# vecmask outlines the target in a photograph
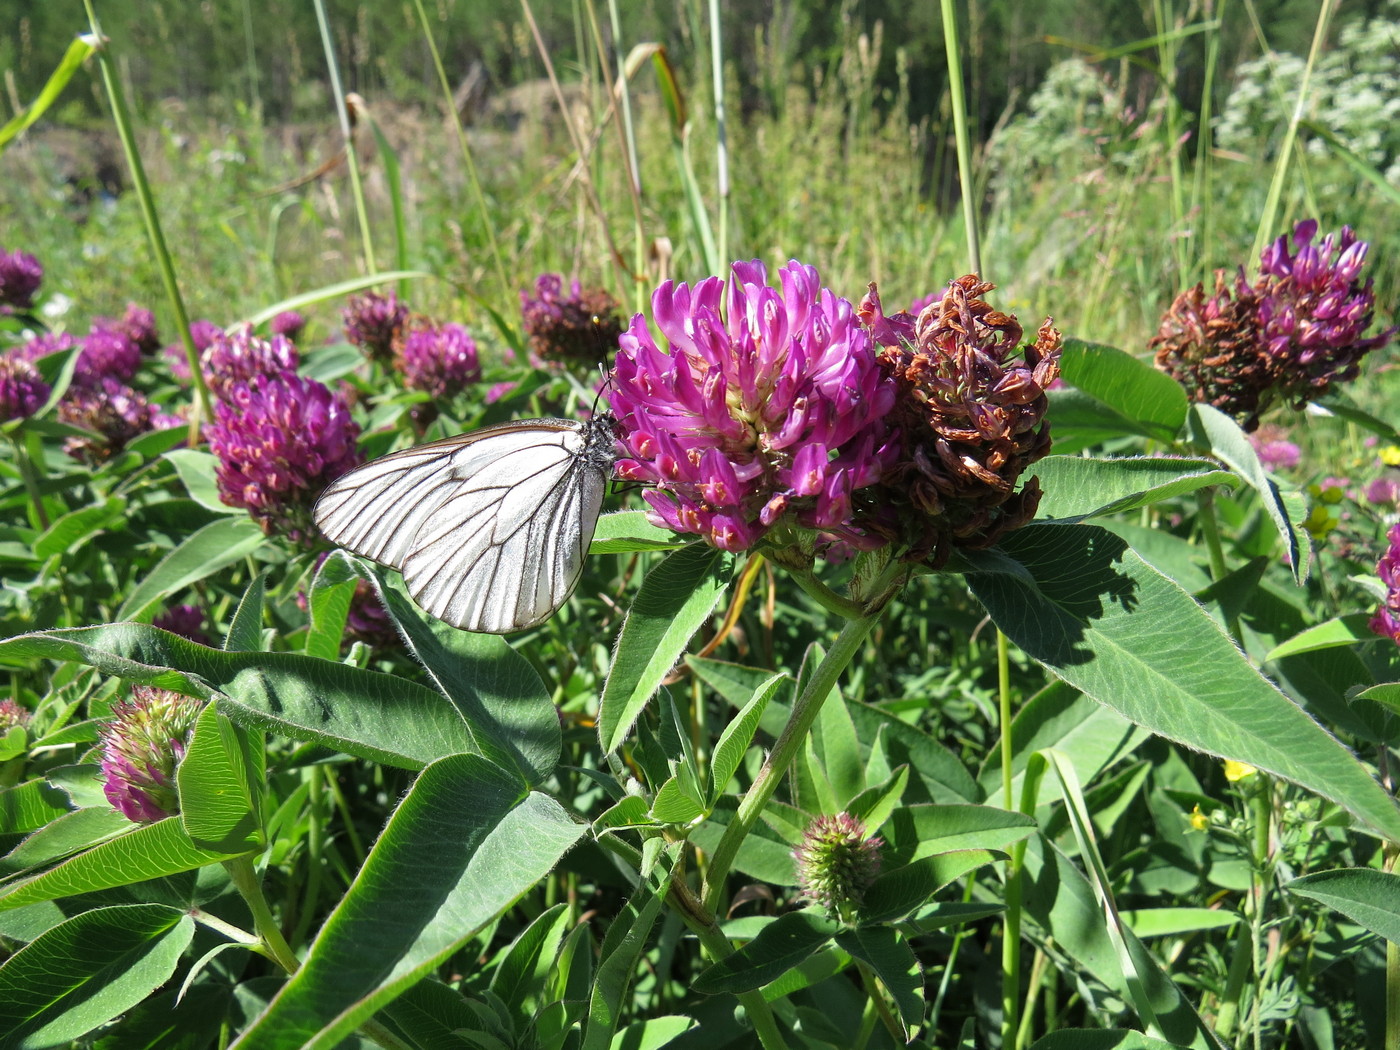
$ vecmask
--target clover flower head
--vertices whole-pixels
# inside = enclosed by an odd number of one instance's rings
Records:
[[[1365,500],[1374,505],[1392,505],[1400,503],[1400,477],[1388,474],[1371,480],[1364,491]]]
[[[0,701],[0,737],[4,736],[8,731],[16,727],[27,727],[32,719],[32,713],[25,707],[12,698],[6,698]]]
[[[306,320],[302,314],[294,310],[280,312],[273,317],[269,326],[271,332],[275,335],[282,336],[294,342],[301,336],[306,324]]]
[[[863,902],[864,895],[879,874],[883,839],[867,836],[864,822],[848,813],[842,812],[832,816],[818,816],[805,831],[800,844],[793,852],[799,887],[803,898],[822,907],[832,916],[850,922]]]
[[[67,332],[50,332],[34,336],[9,351],[10,355],[20,357],[31,362],[47,355],[64,351],[80,345],[81,341]]]
[[[204,630],[206,615],[202,607],[192,604],[179,604],[171,607],[153,618],[151,625],[205,646],[211,646],[211,640]]]
[[[222,397],[232,384],[246,381],[257,375],[274,375],[294,372],[299,364],[299,354],[294,344],[284,336],[276,335],[267,340],[254,335],[250,326],[244,324],[217,335],[201,355],[201,367],[207,383],[216,396]]]
[[[425,392],[435,399],[451,398],[481,379],[481,370],[475,341],[464,326],[450,322],[439,325],[428,323],[411,326],[403,337],[400,357],[405,383],[409,388]]]
[[[779,270],[781,291],[770,287],[761,262],[735,262],[729,284],[714,276],[691,286],[666,282],[652,294],[652,318],[666,345],[657,341],[640,314],[619,338],[620,348],[608,395],[624,451],[615,468],[617,476],[654,485],[644,494],[653,520],[678,532],[696,533],[721,550],[749,549],[778,524],[791,525],[863,548],[880,544],[852,525],[854,493],[876,482],[895,451],[883,422],[894,401],[895,387],[881,374],[870,337],[858,322],[852,304],[821,287],[817,270],[794,261]]]
[[[133,303],[128,303],[125,313],[120,319],[98,318],[93,322],[93,328],[115,332],[131,341],[142,355],[152,354],[160,348],[160,343],[154,313]]]
[[[1314,245],[1318,223],[1310,219],[1298,223],[1291,238],[1280,237],[1261,254],[1261,275],[1251,285],[1242,268],[1231,283],[1222,270],[1216,273],[1214,294],[1207,296],[1201,284],[1180,294],[1169,308],[1149,346],[1155,349],[1157,367],[1181,382],[1191,400],[1208,403],[1234,417],[1247,432],[1258,428],[1260,415],[1275,400],[1284,400],[1296,409],[1326,394],[1334,383],[1355,379],[1364,355],[1390,342],[1395,328],[1364,336],[1375,312],[1371,280],[1358,281],[1368,248],[1348,227]]]
[[[1301,450],[1298,445],[1286,439],[1286,433],[1283,428],[1269,424],[1246,436],[1254,448],[1262,465],[1272,471],[1297,468],[1301,460]]]
[[[582,288],[578,279],[572,281],[565,295],[563,275],[547,272],[537,277],[533,295],[526,291],[520,292],[524,330],[534,358],[545,364],[579,363],[591,367],[607,360],[616,348],[623,326],[623,319],[618,302],[602,288]]]
[[[970,274],[952,282],[940,297],[922,309],[914,323],[912,340],[901,336],[897,326],[888,326],[881,338],[880,362],[900,391],[891,419],[902,435],[901,453],[871,497],[867,512],[870,529],[886,531],[904,545],[910,558],[943,565],[954,547],[983,548],[1031,519],[1041,494],[1035,479],[1016,491],[1022,471],[1050,451],[1046,390],[1058,375],[1062,339],[1047,317],[1032,342],[1022,342],[1023,329],[1014,316],[997,311],[982,297],[996,286]],[[873,286],[862,307],[864,317],[880,318],[878,294]]]
[[[113,328],[95,327],[83,341],[83,347],[74,370],[72,382],[75,386],[96,387],[104,378],[125,382],[135,375],[141,365],[141,352],[139,346],[124,332]]]
[[[196,320],[189,325],[190,336],[197,355],[201,355],[212,346],[216,339],[224,335],[224,329],[212,321],[206,320]],[[191,379],[188,360],[183,343],[178,342],[165,347],[162,352],[174,377],[183,383],[188,383]]]
[[[11,312],[15,310],[30,310],[34,304],[34,295],[42,281],[43,267],[34,256],[21,250],[10,252],[0,251],[0,308],[0,312]]]
[[[374,360],[386,363],[392,358],[396,340],[408,318],[408,310],[398,299],[395,292],[391,291],[386,295],[370,292],[351,297],[343,312],[344,327],[347,340],[358,347]]]
[[[0,356],[0,422],[29,417],[39,410],[48,400],[51,390],[32,361],[16,353],[11,353]]]
[[[247,380],[230,384],[214,407],[215,421],[205,430],[209,448],[219,460],[216,475],[222,501],[229,505],[246,509],[268,534],[281,534],[300,545],[311,546],[318,535],[311,516],[313,504],[327,484],[361,462],[356,443],[359,431],[343,398],[319,382],[289,372],[275,375],[256,375]]]
[[[1400,522],[1391,527],[1387,535],[1388,548],[1379,560],[1377,571],[1386,589],[1386,597],[1369,623],[1370,629],[1378,635],[1390,638],[1400,645]]]
[[[174,772],[184,756],[195,724],[203,707],[203,701],[166,690],[137,684],[129,697],[114,704],[111,718],[101,729],[102,758],[99,766],[105,781],[104,792],[109,802],[130,821],[150,824],[180,812]]]
[[[58,404],[59,421],[93,432],[94,437],[70,437],[65,442],[63,450],[72,457],[92,465],[106,461],[141,434],[154,429],[156,411],[144,395],[113,376],[102,376],[87,385],[71,385]]]

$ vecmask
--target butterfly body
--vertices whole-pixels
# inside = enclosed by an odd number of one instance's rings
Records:
[[[586,422],[554,419],[517,420],[397,452],[359,467],[329,485],[316,504],[315,520],[327,538],[356,553],[401,571],[410,594],[426,611],[461,629],[489,633],[506,633],[541,624],[565,602],[578,582],[616,454],[612,416],[603,413]]]

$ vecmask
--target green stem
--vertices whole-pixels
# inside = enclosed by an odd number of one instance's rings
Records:
[[[673,877],[669,882],[666,900],[697,937],[708,956],[716,963],[732,954],[734,948],[719,926],[712,911],[704,907],[691,890],[681,879]],[[765,1050],[789,1050],[769,1006],[760,992],[750,991],[736,996],[745,1009]],[[615,834],[604,834],[594,838],[597,843],[625,860],[635,869],[640,870],[641,853]]]
[[[254,950],[261,950],[289,974],[297,973],[300,963],[283,936],[262,892],[261,884],[250,857],[245,856],[223,862],[235,887],[249,906],[260,945]],[[405,1043],[381,1023],[371,1019],[361,1024],[358,1031],[387,1050],[412,1050],[411,1046]]]
[[[295,973],[301,964],[283,936],[262,892],[261,883],[253,866],[251,857],[245,856],[223,862],[236,888],[248,905],[253,917],[255,930],[271,958],[289,974]]]
[[[1229,575],[1214,507],[1214,497],[1213,490],[1206,488],[1199,491],[1197,497],[1199,509],[1198,518],[1202,535],[1206,543],[1211,569],[1212,580],[1218,582]],[[1226,613],[1226,628],[1238,645],[1242,640],[1238,617],[1232,613]]]
[[[802,746],[826,699],[880,617],[878,609],[847,622],[828,653],[818,666],[794,705],[789,721],[754,781],[740,802],[737,812],[726,828],[711,858],[705,881],[704,906],[713,914],[724,891],[726,877],[740,846],[759,819],[764,808]]]
[[[376,267],[371,232],[354,137],[354,130],[351,124],[346,94],[343,89],[334,48],[333,40],[325,10],[324,0],[313,0],[319,30],[322,38],[332,92],[345,144],[345,154],[360,231],[366,273],[375,273]]]
[[[20,431],[14,431],[10,436],[16,452],[16,461],[26,492],[34,510],[36,520],[40,528],[46,530],[51,526],[38,485],[38,480],[24,444],[23,436]]]
[[[1006,868],[1005,900],[1006,910],[1003,921],[1002,964],[1002,1003],[1003,1007],[1002,1046],[1012,1048],[1019,1025],[1019,1015],[1021,900],[1020,864],[1024,852],[1019,855],[1013,854]],[[1003,804],[1009,809],[1012,803],[1012,764],[1014,756],[1012,736],[1012,720],[1009,666],[1009,644],[1006,635],[998,628],[996,633],[998,664],[1000,740],[1002,770]]]
[[[971,146],[963,84],[963,74],[960,56],[956,9],[953,0],[941,0],[941,15],[944,34],[949,80],[949,92],[954,125],[965,230],[971,271],[982,275],[976,194],[971,167]]]
[[[893,1015],[881,992],[878,982],[873,973],[865,963],[858,960],[856,965],[869,999],[874,1005],[880,1019],[885,1026],[896,1046],[904,1045],[905,1035],[899,1022]]]
[[[189,319],[154,203],[154,199],[135,140],[132,124],[124,95],[96,15],[93,0],[84,1],[104,85],[112,111],[113,118],[126,159],[152,251],[171,307],[190,371],[195,396],[194,411],[191,416],[189,445],[193,448],[199,444],[200,420],[211,416],[210,396],[199,362],[199,357],[189,331]]]
[[[1393,941],[1387,939],[1386,962],[1386,990],[1385,999],[1386,1007],[1385,1038],[1382,1045],[1391,1046],[1400,1046],[1400,946]],[[1395,872],[1400,854],[1400,846],[1388,841],[1384,844],[1384,860],[1383,867],[1386,872]]]

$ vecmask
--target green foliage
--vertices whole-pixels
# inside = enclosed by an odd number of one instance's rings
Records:
[[[33,417],[0,424],[0,666],[24,722],[0,721],[0,1046],[520,1048],[524,1050],[952,1046],[1156,1048],[1386,1046],[1384,941],[1400,941],[1399,812],[1385,776],[1400,740],[1400,650],[1367,626],[1387,587],[1373,574],[1398,502],[1394,374],[1377,370],[1306,421],[1280,408],[1266,424],[1303,448],[1294,467],[1143,361],[1142,350],[1171,294],[1218,265],[1247,265],[1277,106],[1254,66],[1219,71],[1221,154],[1176,140],[1217,97],[1188,98],[1211,46],[1232,54],[1245,20],[1142,24],[1138,8],[989,4],[966,9],[974,126],[982,129],[986,261],[1005,311],[1064,329],[1063,387],[1049,396],[1055,454],[1037,462],[1038,520],[938,567],[886,565],[868,551],[809,570],[790,549],[731,555],[651,524],[635,491],[600,521],[577,593],[553,620],[509,639],[458,632],[419,611],[395,572],[261,529],[220,495],[219,462],[180,425],[82,462],[64,444],[93,435],[56,416],[79,362],[76,350],[37,361],[54,394]],[[705,277],[723,231],[736,256],[814,262],[833,291],[854,300],[876,279],[891,314],[965,270],[947,189],[941,27],[912,7],[723,4],[729,191],[722,218],[705,8],[698,4],[626,8],[619,45],[655,60],[627,83],[641,194],[633,199],[604,86],[587,3],[532,5],[572,113],[594,137],[582,160],[536,79],[541,61],[512,4],[448,1],[426,11],[452,77],[479,60],[495,82],[459,153],[451,148],[416,12],[329,4],[338,60],[375,115],[361,148],[382,273],[356,273],[358,227],[338,169],[294,185],[340,148],[318,78],[321,51],[311,11],[246,3],[102,13],[140,116],[140,148],[194,316],[262,324],[293,305],[310,316],[299,372],[350,392],[366,458],[511,417],[573,414],[593,402],[592,377],[534,367],[516,316],[516,292],[544,270],[607,286],[630,310],[657,280]],[[77,335],[130,300],[153,307],[173,338],[133,197],[102,175],[113,147],[60,63],[80,18],[76,4],[25,5],[23,33],[0,44],[21,101],[35,99],[57,65],[71,85],[5,152],[4,247],[39,254],[47,272],[36,312],[0,315],[5,349],[42,325]],[[1330,128],[1285,204],[1330,223],[1351,222],[1370,241],[1381,324],[1400,283],[1389,197],[1357,168],[1391,165],[1389,22],[1353,19],[1320,67],[1314,115]],[[208,700],[179,754],[179,815],[134,825],[104,796],[102,726],[135,683]],[[482,382],[438,404],[342,339],[344,297],[388,282],[422,315],[468,322],[481,350]],[[804,898],[794,858],[815,818],[844,812],[864,830],[879,869],[835,918]],[[188,411],[190,391],[155,354],[130,381],[152,404]],[[1270,42],[1302,52],[1312,25],[1285,3]],[[184,603],[203,612],[202,642],[153,625]],[[1096,41],[1083,61],[1025,43],[1044,34]],[[474,157],[484,209],[462,171]]]

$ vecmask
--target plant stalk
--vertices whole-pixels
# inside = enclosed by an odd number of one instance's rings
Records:
[[[1006,909],[1003,921],[1002,962],[1002,1047],[1013,1047],[1019,1024],[1021,897],[1020,867],[1024,854],[1023,850],[1012,855],[1006,867],[1005,899]],[[1013,752],[1009,665],[1009,641],[999,627],[996,632],[998,665],[1000,742],[1002,770],[1003,805],[1009,809],[1012,804],[1012,770]]]
[[[93,0],[83,1],[94,38],[93,42],[116,129],[122,145],[154,258],[175,318],[176,326],[190,370],[192,386],[195,394],[189,429],[189,445],[193,448],[199,444],[201,420],[211,417],[210,395],[189,329],[189,319],[154,202],[154,198],[135,140],[132,123],[121,86],[97,18]]]
[[[724,890],[725,881],[740,846],[759,819],[764,808],[802,746],[826,699],[880,617],[882,606],[875,611],[849,620],[797,699],[787,725],[778,739],[759,773],[740,802],[737,812],[727,827],[711,858],[705,881],[704,906],[713,915]]]

